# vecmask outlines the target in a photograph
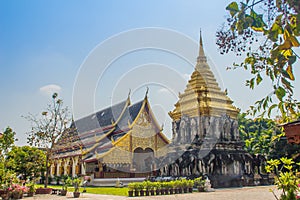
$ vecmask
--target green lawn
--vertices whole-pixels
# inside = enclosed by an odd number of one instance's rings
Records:
[[[94,187],[88,186],[90,187],[86,187],[86,191],[87,193],[98,194],[114,195],[123,196],[127,196],[128,194],[128,188],[126,187],[122,188],[108,187]],[[61,189],[62,187],[58,185],[49,185],[48,187],[50,188]],[[68,191],[72,192],[75,189],[72,187],[68,187]],[[42,184],[38,184],[37,183],[36,188],[43,187],[43,185]],[[80,190],[80,192],[82,192],[84,188],[81,187]]]

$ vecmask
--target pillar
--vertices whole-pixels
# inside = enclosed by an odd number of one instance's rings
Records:
[[[86,175],[86,164],[87,163],[83,162],[81,164],[81,174]]]
[[[53,177],[54,175],[53,169],[55,166],[53,162],[50,167],[50,176]]]
[[[64,175],[68,175],[68,168],[67,170],[68,167],[70,158],[66,158],[64,161]]]
[[[72,157],[72,177],[75,177],[76,175],[76,166],[78,162],[78,157]]]
[[[57,160],[56,169],[56,176],[61,176],[60,167],[61,167],[61,163],[62,161],[61,160]]]

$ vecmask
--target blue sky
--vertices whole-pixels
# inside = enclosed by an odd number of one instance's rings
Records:
[[[94,49],[109,38],[128,30],[152,27],[173,30],[187,36],[197,43],[201,27],[203,36],[205,52],[222,89],[227,88],[230,96],[236,106],[244,110],[256,100],[268,92],[268,82],[254,91],[250,91],[245,85],[245,79],[250,76],[244,71],[226,71],[225,67],[240,59],[231,54],[222,56],[218,53],[215,43],[215,33],[225,20],[226,13],[225,8],[230,1],[211,0],[207,1],[192,0],[188,1],[180,0],[128,1],[116,0],[104,1],[89,0],[85,1],[73,0],[60,1],[56,0],[47,1],[29,0],[25,1],[9,0],[0,2],[0,89],[1,93],[0,104],[0,130],[4,130],[8,126],[12,127],[17,133],[19,140],[18,144],[22,145],[26,143],[26,132],[30,130],[30,123],[20,116],[30,113],[36,114],[41,112],[49,102],[51,92],[58,91],[65,103],[72,109],[72,98],[74,85],[83,62]],[[95,92],[95,111],[110,105],[111,99],[111,90],[117,87],[116,83],[122,75],[137,66],[150,63],[161,63],[165,65],[172,66],[187,79],[194,69],[189,64],[167,53],[155,54],[150,50],[136,52],[116,61],[106,73],[106,77],[100,80]],[[162,96],[157,92],[163,88],[156,85],[150,88],[149,99],[160,122],[164,124],[166,134],[170,136],[170,121],[166,113],[172,109],[177,100],[174,94]],[[122,89],[116,90],[117,95],[116,102],[126,98],[130,88],[126,87],[128,82],[123,84]],[[142,84],[132,95],[132,102],[140,100],[146,91]],[[178,88],[182,92],[185,87],[185,83]],[[299,69],[295,69],[295,74],[299,74]],[[193,50],[196,59],[197,50]],[[121,65],[126,67],[120,69]]]

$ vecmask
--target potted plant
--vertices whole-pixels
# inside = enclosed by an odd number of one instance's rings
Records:
[[[8,189],[10,190],[12,194],[12,198],[15,199],[22,199],[23,197],[23,193],[26,192],[27,192],[27,188],[18,184],[12,184],[12,186]]]
[[[1,189],[0,190],[0,197],[4,200],[8,200],[10,196],[9,192],[7,190]]]
[[[9,186],[5,185],[2,185],[2,188],[0,190],[0,197],[4,200],[8,200],[10,198],[11,194],[11,192],[9,190]]]
[[[132,182],[128,184],[128,195],[129,197],[133,197],[134,185],[134,183]]]
[[[199,193],[200,192],[204,192],[205,190],[205,180],[201,177],[197,177],[199,178],[194,179],[194,184],[197,188]]]
[[[170,194],[174,194],[175,192],[175,181],[171,181],[169,182],[170,186],[170,190],[169,188]]]
[[[191,193],[193,192],[194,181],[192,180],[188,180],[187,183],[188,188],[188,192]]]
[[[180,190],[180,180],[175,180],[174,182],[175,194],[177,194],[181,193]]]
[[[72,179],[69,177],[66,176],[62,178],[62,188],[59,194],[62,196],[66,196],[67,192],[68,186],[71,186],[72,184]]]
[[[161,195],[165,195],[167,193],[166,182],[160,182],[161,187],[160,192],[161,190]]]
[[[162,194],[161,193],[161,183],[159,182],[155,182],[155,191],[156,195]]]
[[[155,182],[150,182],[149,180],[149,187],[150,193],[153,197],[154,196]]]
[[[171,182],[164,182],[165,194],[168,195],[170,193],[171,195],[171,191],[170,191],[172,188],[172,193],[173,191],[172,187]]]
[[[76,177],[72,179],[72,183],[74,187],[74,191],[73,194],[74,198],[79,198],[80,194],[79,187],[82,182],[81,178],[77,177]]]
[[[144,181],[143,184],[143,186],[145,190],[146,196],[149,196],[150,184],[152,183],[149,181]]]
[[[133,183],[134,192],[134,196],[139,196],[139,187],[138,183],[134,182],[136,183]]]
[[[179,190],[178,188],[179,193],[183,193],[184,189],[183,191],[184,185],[184,184],[183,180],[177,180],[178,182],[178,186]]]
[[[34,181],[32,182],[31,182],[28,184],[27,185],[28,190],[27,195],[28,197],[32,197],[34,194],[36,190],[35,189],[35,185]]]
[[[143,183],[137,183],[138,185],[138,189],[140,192],[140,196],[144,196],[144,191],[145,193],[144,188],[144,187]]]

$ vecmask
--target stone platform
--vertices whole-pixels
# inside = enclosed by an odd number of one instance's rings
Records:
[[[116,186],[117,181],[119,181],[125,186],[129,185],[128,184],[128,183],[133,182],[141,182],[145,180],[145,178],[102,178],[100,179],[93,179],[93,181],[88,185],[93,186],[100,186],[105,187],[112,186]]]

